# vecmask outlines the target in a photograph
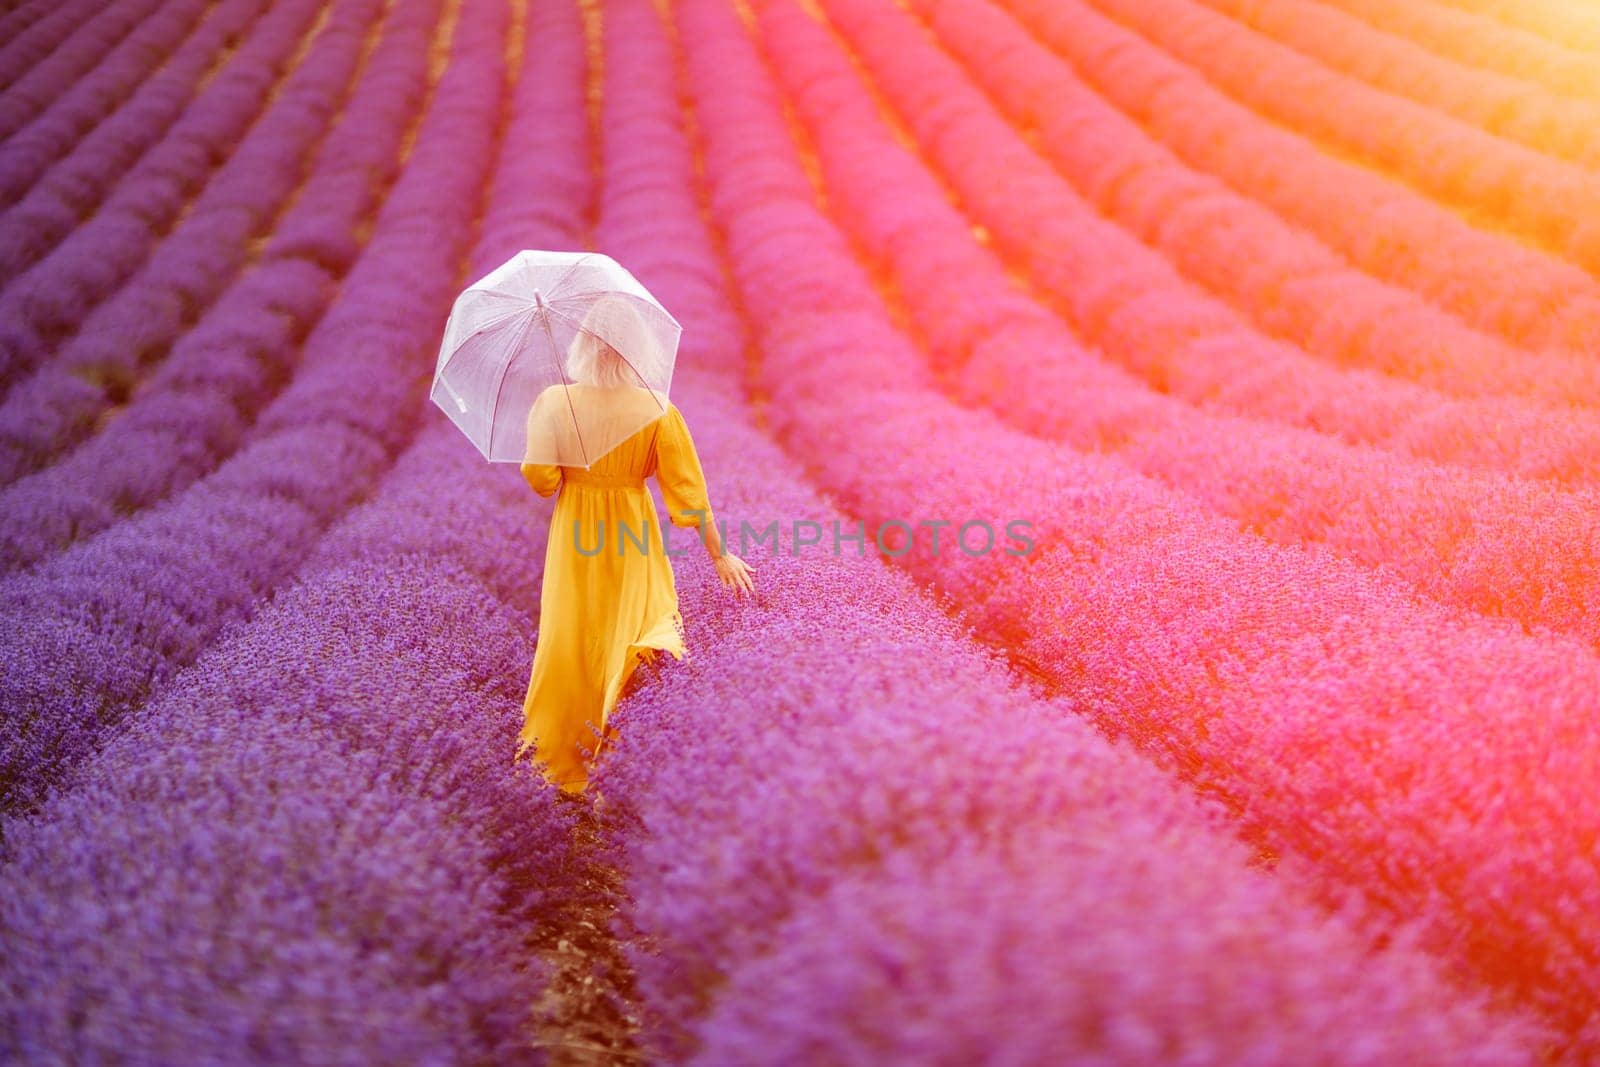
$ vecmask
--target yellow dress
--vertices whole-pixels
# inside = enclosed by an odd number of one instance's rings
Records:
[[[594,462],[589,469],[540,463],[522,463],[522,474],[542,497],[561,491],[553,513],[542,584],[539,631],[524,708],[525,722],[517,752],[518,758],[531,747],[546,779],[571,793],[584,791],[589,766],[616,731],[607,722],[637,664],[665,650],[681,661],[685,652],[684,632],[668,550],[676,557],[700,547],[699,521],[714,522],[701,463],[681,412],[669,402],[665,412]],[[653,474],[658,479],[672,526],[695,529],[697,533],[663,542],[653,499],[643,481]]]

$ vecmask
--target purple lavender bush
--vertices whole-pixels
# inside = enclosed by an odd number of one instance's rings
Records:
[[[502,41],[505,13],[486,0],[465,4],[451,41],[452,59],[420,129],[410,160],[375,223],[374,235],[343,286],[340,300],[308,341],[299,374],[265,411],[250,445],[183,493],[28,572],[0,582],[7,626],[0,634],[0,660],[7,664],[0,695],[0,809],[33,805],[53,775],[91,749],[100,730],[139,704],[292,571],[330,520],[350,507],[388,466],[411,432],[412,407],[426,383],[404,367],[434,342],[455,283],[450,270],[464,250],[493,148],[498,98],[503,86]],[[348,402],[361,386],[363,403]]]
[[[53,466],[0,492],[0,558],[22,567],[184,487],[213,469],[242,441],[252,420],[290,378],[300,345],[328,310],[343,275],[361,251],[360,235],[368,229],[399,166],[398,154],[425,101],[425,53],[439,14],[435,3],[418,3],[392,15],[341,114],[319,147],[317,160],[253,262],[197,324],[179,337],[180,323],[169,324],[177,342],[105,428]],[[0,442],[11,442],[18,462],[56,450],[89,429],[87,420],[114,398],[86,381],[64,352],[26,387],[15,390],[0,410]],[[64,383],[63,402],[51,408],[46,398],[56,383]],[[159,350],[163,337],[146,322],[145,343]],[[86,346],[92,364],[108,374],[113,364],[93,363],[98,346]],[[136,376],[139,361],[127,357],[122,373]]]

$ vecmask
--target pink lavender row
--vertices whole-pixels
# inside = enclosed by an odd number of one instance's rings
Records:
[[[438,85],[406,165],[374,223],[372,237],[342,285],[340,298],[307,339],[297,375],[263,412],[248,445],[187,490],[26,572],[0,581],[0,603],[9,625],[0,632],[0,657],[9,666],[1,682],[0,809],[30,808],[57,775],[95,747],[103,731],[143,702],[292,572],[330,522],[363,498],[410,437],[440,324],[462,279],[458,276],[494,140],[506,11],[493,0],[465,3],[451,39],[451,63]]]
[[[594,788],[641,821],[622,823],[619,854],[637,922],[654,949],[632,955],[656,1044],[699,1047],[699,1062],[1043,1062],[1104,1056],[1107,1062],[1148,1062],[1155,1049],[1184,1062],[1274,1062],[1290,1046],[1323,1063],[1360,1062],[1351,1034],[1380,1058],[1483,1057],[1482,1063],[1528,1063],[1532,1054],[1410,952],[1371,956],[1341,923],[1329,921],[1284,881],[1247,871],[1249,853],[1127,747],[1109,744],[1067,708],[1024,695],[910,585],[874,559],[795,559],[786,533],[782,552],[757,559],[765,607],[732,608],[714,582],[679,583],[690,621],[691,659],[627,703],[615,719],[624,739],[594,778]],[[771,493],[775,473],[798,485],[803,473],[758,436],[733,400],[689,383],[700,449],[729,515],[778,514],[852,523],[800,491]],[[994,1010],[1005,1002],[1013,1021],[996,1032]]]
[[[1084,204],[976,92],[955,62],[918,40],[922,33],[907,15],[841,2],[828,5],[835,23],[870,60],[877,88],[897,102],[898,112],[1001,249],[1025,268],[1039,295],[1074,326],[1078,334],[1158,389],[1202,406],[1334,435],[1353,445],[1368,445],[1441,463],[1589,486],[1600,480],[1600,430],[1588,411],[1555,410],[1514,398],[1456,399],[1367,370],[1334,368],[1283,341],[1261,336],[1242,315],[1186,281],[1172,263]],[[1190,215],[1167,213],[1189,184],[1160,176],[1124,184],[1126,217],[1159,219],[1190,240],[1206,230],[1226,234],[1233,227],[1203,200]],[[961,15],[978,9],[952,4],[955,13],[942,32],[965,32]],[[1386,316],[1367,325],[1383,336]]]
[[[18,158],[30,164],[55,157],[114,108],[192,26],[204,7],[193,0],[119,0],[95,16],[75,38],[37,68],[0,95],[0,137],[4,142],[0,173],[10,175]]]
[[[1032,1062],[1046,1060],[1269,1062],[1290,1047],[1326,1063],[1431,1052],[1504,1063],[1528,1062],[1524,1029],[1489,1020],[1408,951],[1371,955],[1348,928],[1311,908],[1286,882],[1246,871],[1248,853],[1189,798],[1126,748],[1108,743],[1065,705],[1026,693],[910,580],[873,557],[796,557],[789,535],[759,560],[762,604],[734,601],[697,566],[679,583],[691,629],[689,658],[625,701],[617,720],[623,736],[592,782],[619,817],[615,842],[635,905],[629,916],[653,948],[634,950],[653,1051],[669,1062]],[[805,487],[806,471],[756,431],[739,388],[746,337],[720,290],[722,272],[693,194],[695,167],[679,125],[671,54],[651,4],[622,0],[606,4],[605,195],[597,238],[684,316],[689,351],[673,389],[691,416],[721,514],[849,523]],[[730,10],[715,2],[679,6],[695,107],[702,122],[752,132],[738,179],[709,168],[713,212],[732,248],[794,247],[782,234],[804,216],[789,202],[762,212],[774,190],[752,96],[772,96]],[[994,1009],[1012,1005],[998,1032]]]
[[[1281,0],[1247,9],[1237,0],[1204,0],[1207,6],[1242,21],[1280,45],[1381,91],[1399,95],[1542,153],[1554,155],[1591,169],[1600,168],[1600,148],[1583,131],[1600,125],[1600,102],[1565,99],[1530,88],[1523,80],[1447,60],[1414,43],[1373,28],[1358,18],[1302,0]]]
[[[22,0],[0,15],[0,39],[9,42],[16,40],[21,33],[45,15],[56,10],[59,6],[56,0]],[[7,81],[12,80],[16,74],[7,70],[4,76]]]
[[[1332,6],[1352,13],[1374,27],[1418,43],[1431,52],[1483,70],[1492,70],[1542,86],[1565,97],[1600,101],[1600,70],[1593,57],[1524,29],[1512,28],[1489,17],[1434,4],[1392,5],[1379,0],[1332,0]]]
[[[210,23],[229,22],[239,5],[221,5],[222,20],[212,18],[205,4],[189,0],[166,5],[142,20],[135,30],[91,72],[54,97],[50,108],[0,147],[0,199],[8,210],[53,166],[88,139],[106,140],[99,130],[124,111],[132,109],[135,100],[148,99],[172,81],[173,73],[187,76],[191,87],[203,72],[224,36],[201,28]],[[197,41],[210,47],[197,65],[192,57]]]
[[[371,42],[379,33],[382,0],[343,0],[259,120],[133,277],[103,303],[78,308],[78,317],[61,333],[37,375],[14,384],[0,410],[0,484],[8,483],[42,467],[95,430],[97,418],[144,386],[151,368],[166,359],[174,342],[201,322],[243,269],[258,262],[259,243],[295,198],[338,111],[344,106]],[[319,304],[329,295],[323,285],[297,284]],[[291,315],[290,330],[304,322],[303,316]]]
[[[1501,234],[1478,230],[1456,213],[1393,178],[1327,155],[1314,140],[1262,118],[1215,87],[1203,75],[1079,0],[1050,3],[1009,0],[1004,5],[1039,39],[1073,65],[1079,76],[1156,136],[1193,167],[1212,174],[1311,233],[1365,271],[1420,292],[1472,324],[1527,347],[1583,352],[1600,330],[1595,278],[1578,267]]]
[[[1592,271],[1600,269],[1600,177],[1576,165],[1535,152],[1330,69],[1189,0],[1089,0],[1096,7],[1202,73],[1224,91],[1272,120],[1389,171],[1430,196],[1488,215],[1497,225],[1547,248]]]
[[[390,11],[357,86],[316,147],[312,168],[295,190],[278,189],[286,198],[256,261],[228,286],[198,324],[179,336],[183,322],[167,323],[176,340],[167,356],[95,436],[48,467],[0,491],[0,559],[12,568],[30,565],[180,490],[214,468],[248,438],[251,422],[291,377],[300,343],[325,314],[342,278],[360,251],[362,235],[399,168],[399,154],[427,93],[427,53],[439,16],[439,0],[421,0]],[[114,398],[73,372],[70,349],[0,405],[0,445],[13,445],[7,458],[48,454],[90,430]],[[56,441],[44,437],[52,418],[73,420],[57,427]],[[137,379],[138,366],[131,355],[120,371]],[[155,325],[147,326],[149,343],[161,341]],[[249,145],[242,145],[238,161],[249,159]],[[27,451],[13,444],[27,439]]]
[[[1473,329],[1417,294],[1357,269],[1304,231],[1208,174],[1198,174],[1081,81],[1066,65],[991,4],[915,5],[940,40],[1016,129],[1037,131],[1028,143],[1099,210],[1167,256],[1185,274],[1248,316],[1256,327],[1338,365],[1371,368],[1460,396],[1524,395],[1560,405],[1600,406],[1600,370],[1587,355],[1552,352],[1534,353]],[[960,79],[951,79],[964,96],[977,91]],[[907,20],[906,28],[917,41],[916,24]]]
[[[709,605],[691,595],[696,661],[624,707],[616,721],[625,738],[593,780],[609,801],[642,821],[624,820],[621,849],[635,919],[656,950],[632,956],[650,1025],[646,1040],[691,1062],[1118,1063],[1279,1063],[1302,1056],[1327,1064],[1432,1060],[1492,1064],[1534,1063],[1537,1031],[1491,1015],[1413,950],[1373,953],[1345,923],[1330,919],[1284,879],[1248,869],[1250,853],[1153,769],[1070,713],[1016,693],[1005,677],[880,566],[799,567],[781,558],[761,564],[769,603],[792,608],[703,625]],[[711,462],[756,487],[773,467],[742,467],[719,448]]]
[[[1237,520],[1240,526],[1280,543],[1324,543],[1346,558],[1401,576],[1433,598],[1473,611],[1574,634],[1593,646],[1600,642],[1600,500],[1592,491],[1569,493],[1492,472],[1467,472],[1343,443],[1309,431],[1194,409],[1102,362],[1050,314],[1015,291],[1005,263],[973,240],[967,220],[881,119],[867,88],[820,24],[795,3],[773,0],[758,5],[762,40],[816,151],[826,183],[825,200],[868,257],[882,268],[929,349],[928,358],[959,402],[984,405],[1025,433],[1121,457],[1132,467]],[[861,51],[875,63],[902,63],[905,84],[944,87],[939,72],[917,62],[928,46],[916,40],[917,29],[871,4],[874,38]],[[823,0],[824,6],[851,11],[844,21],[858,31],[860,19],[848,0]]]
[[[522,941],[585,892],[567,847],[573,817],[549,785],[510,759],[520,722],[548,511],[513,471],[485,464],[449,422],[411,398],[430,425],[364,502],[323,537],[296,577],[256,617],[231,629],[100,754],[80,764],[38,815],[12,834],[0,925],[15,930],[16,952],[0,965],[0,983],[27,974],[37,994],[18,999],[9,1031],[27,1048],[102,1051],[132,1026],[140,1054],[153,1058],[184,1040],[220,1054],[247,1028],[281,1060],[338,1062],[347,1042],[370,1062],[375,1047],[402,1061],[540,1062],[523,1027],[544,977]],[[530,10],[522,62],[469,274],[484,271],[520,247],[573,247],[590,202],[582,40],[575,7]],[[180,887],[148,876],[149,864],[210,849],[220,824],[234,845],[225,861]],[[93,911],[110,870],[125,903],[109,923]],[[152,819],[144,795],[154,783],[179,803],[133,831],[129,819]],[[501,52],[457,52],[456,64],[476,59],[498,78]],[[276,842],[320,834],[275,865]],[[130,854],[127,842],[154,833],[157,857]],[[74,1024],[70,1005],[87,1000],[94,1007]],[[478,100],[492,124],[499,109],[488,94]],[[242,894],[236,915],[211,905]],[[272,1003],[250,997],[262,986],[279,992]],[[326,917],[310,924],[301,917],[315,907]],[[102,988],[136,992],[100,999]]]
[[[47,358],[57,340],[82,321],[84,310],[114,293],[140,267],[260,115],[323,5],[319,0],[287,0],[272,7],[182,116],[118,183],[97,212],[65,235],[28,225],[17,233],[0,230],[0,277],[7,279],[0,297],[0,392]]]
[[[0,45],[0,94],[31,73],[38,64],[49,59],[60,45],[82,29],[104,5],[103,0],[64,0],[50,5],[49,11]]]
[[[1600,824],[1585,768],[1600,760],[1600,659],[1572,640],[1426,603],[1402,586],[1315,548],[1268,545],[1107,457],[1082,454],[1017,433],[991,413],[952,406],[913,346],[891,326],[869,276],[815,208],[813,191],[764,72],[721,53],[703,69],[737,82],[710,82],[700,112],[713,200],[746,306],[762,333],[757,382],[767,392],[766,420],[789,451],[805,458],[819,486],[874,531],[886,518],[976,516],[1032,521],[1036,551],[1024,566],[999,554],[933,553],[926,529],[900,558],[911,573],[952,597],[985,639],[1004,646],[1114,735],[1126,737],[1231,809],[1275,853],[1302,858],[1329,897],[1359,893],[1397,926],[1414,918],[1423,944],[1503,997],[1541,1009],[1579,1053],[1600,1041],[1592,1010],[1600,979],[1577,932],[1600,897],[1600,873],[1580,862]],[[695,19],[693,57],[717,52],[703,19]]]
[[[199,11],[190,0],[117,0],[105,6],[44,61],[0,93],[0,139],[6,142],[6,155],[15,147],[27,156],[43,149],[34,128],[58,115],[76,112],[81,131],[117,104],[118,94],[126,92],[105,74],[125,72],[122,55],[141,50],[164,50],[171,44],[171,26],[176,15],[179,36]],[[135,79],[139,70],[130,70]]]

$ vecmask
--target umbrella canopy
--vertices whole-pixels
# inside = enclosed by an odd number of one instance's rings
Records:
[[[490,462],[543,463],[585,468],[666,411],[681,325],[623,266],[602,253],[523,250],[464,291],[456,300],[446,325],[430,396]]]

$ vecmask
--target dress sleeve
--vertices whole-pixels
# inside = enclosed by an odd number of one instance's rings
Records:
[[[555,493],[561,482],[561,469],[558,465],[546,464],[522,463],[521,472],[530,485],[540,496],[547,497]]]
[[[527,426],[528,457],[538,453],[546,456],[555,454],[549,411],[552,401],[552,391],[547,389],[538,396],[530,410]],[[540,496],[548,497],[556,491],[562,480],[560,467],[554,464],[523,462],[521,468],[523,476]]]
[[[694,443],[681,413],[670,401],[657,438],[657,476],[668,511],[669,521],[678,527],[698,527],[702,521],[714,523],[704,474]]]

